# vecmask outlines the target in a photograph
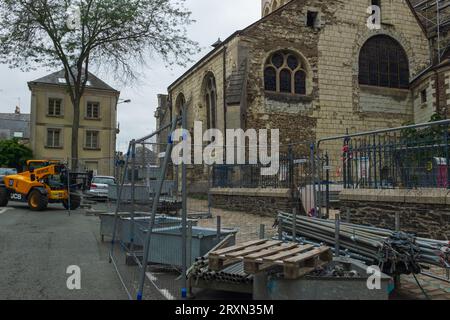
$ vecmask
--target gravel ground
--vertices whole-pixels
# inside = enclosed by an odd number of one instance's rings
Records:
[[[210,228],[217,228],[217,217],[221,216],[221,224],[223,228],[234,228],[238,230],[237,241],[239,243],[252,240],[259,239],[260,226],[265,225],[265,237],[272,237],[277,234],[277,230],[273,228],[275,217],[263,217],[251,214],[247,214],[242,212],[231,211],[222,209],[212,208],[212,214],[213,218],[209,219],[203,219],[199,221],[199,226]],[[190,198],[188,201],[188,211],[193,213],[198,212],[208,212],[208,202],[203,200],[198,200]]]

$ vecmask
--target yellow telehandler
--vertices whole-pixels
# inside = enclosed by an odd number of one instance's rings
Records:
[[[9,201],[16,201],[28,203],[29,208],[34,211],[42,211],[46,209],[49,203],[62,203],[65,209],[75,210],[80,207],[81,197],[71,192],[69,172],[66,166],[58,161],[54,160],[31,160],[27,162],[27,167],[25,171],[18,174],[6,176],[0,182],[0,207],[6,207]]]

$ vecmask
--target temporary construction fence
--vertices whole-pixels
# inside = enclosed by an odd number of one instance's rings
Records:
[[[449,130],[450,120],[441,120],[427,123],[356,133],[350,133],[339,136],[322,138],[316,142],[301,142],[280,146],[279,170],[277,174],[270,176],[264,176],[260,174],[265,166],[260,164],[214,165],[211,174],[211,187],[226,189],[290,189],[292,210],[315,217],[329,217],[331,213],[339,208],[339,193],[345,189],[402,189],[423,188],[446,189],[450,188]]]
[[[298,216],[294,213],[279,212],[279,238],[291,241],[297,241],[315,245],[323,243],[334,245],[337,257],[341,254],[374,264],[380,264],[385,271],[396,276],[396,281],[399,281],[399,274],[421,273],[448,282],[450,278],[450,263],[448,241],[418,238],[413,235],[401,232],[401,218],[398,212],[395,217],[395,231],[351,224],[340,221],[341,213],[336,210],[333,221],[322,218],[329,218],[332,205],[332,190],[355,189],[410,189],[415,188],[448,189],[450,185],[449,148],[449,131],[450,119],[427,123],[345,135],[320,139],[315,146],[314,167],[314,203],[315,209],[309,217]],[[439,267],[446,270],[447,278],[441,278],[423,271],[421,263]],[[326,147],[342,143],[342,153]]]
[[[319,189],[324,193],[325,191],[320,188],[320,184],[330,179],[329,172],[327,168],[329,160],[328,156],[317,155],[314,142],[308,142],[289,145],[281,145],[279,157],[278,170],[276,174],[266,176],[261,174],[263,168],[269,167],[266,165],[258,164],[214,165],[212,169],[211,184],[212,188],[225,188],[240,189],[244,188],[257,189],[288,189],[291,196],[290,202],[293,210],[297,210],[302,214],[312,214],[318,206],[317,201]],[[328,194],[323,194],[322,199],[328,199],[332,203],[335,197],[334,188],[331,187]]]
[[[127,152],[120,186],[117,191],[117,203],[115,212],[110,259],[114,266],[130,299],[143,299],[147,281],[154,282],[156,277],[148,274],[148,263],[153,261],[151,254],[155,244],[155,235],[159,230],[163,237],[157,240],[157,244],[163,252],[182,256],[182,269],[186,270],[186,250],[181,250],[186,247],[185,243],[187,238],[187,215],[184,215],[174,227],[173,220],[168,226],[167,219],[163,219],[159,215],[164,195],[162,194],[164,182],[170,174],[170,156],[173,146],[169,138],[180,123],[180,119],[176,117],[171,124],[143,138],[131,141]],[[169,249],[168,244],[173,241],[164,240],[164,235],[169,239],[174,229],[178,229],[181,225],[180,240],[178,246],[179,250]],[[159,167],[159,176],[156,183],[156,189],[154,193],[150,193],[150,167]],[[157,291],[164,297],[173,297],[171,292],[176,291],[166,287]],[[123,204],[129,207],[125,211],[129,213],[129,220],[125,229],[126,222],[121,217]],[[143,217],[138,218],[136,210],[138,205],[147,212]],[[177,195],[165,200],[175,206],[178,202]],[[140,198],[137,199],[136,190],[138,185],[142,186],[143,192],[139,193]],[[165,138],[159,135],[169,128],[168,134]],[[120,234],[126,229],[126,235]],[[141,151],[138,156],[139,146]],[[128,189],[129,193],[123,191]],[[155,288],[159,288],[156,283]]]
[[[131,299],[179,299],[186,294],[187,272],[195,259],[204,255],[221,240],[231,236],[235,242],[274,237],[278,231],[274,227],[275,216],[246,214],[234,209],[232,201],[221,206],[212,205],[210,188],[257,189],[284,189],[289,191],[292,208],[292,220],[296,222],[297,216],[309,215],[320,218],[328,217],[340,191],[346,188],[409,188],[418,187],[449,188],[448,128],[450,120],[339,136],[321,139],[316,143],[300,143],[280,147],[279,173],[268,177],[261,175],[262,165],[174,165],[171,160],[173,145],[171,134],[179,127],[186,128],[186,116],[173,119],[171,124],[146,137],[131,141],[121,170],[120,185],[115,191],[116,205],[115,209],[110,259]],[[257,199],[249,205],[261,206]],[[342,145],[342,150],[336,151],[335,145]]]
[[[112,236],[110,259],[130,299],[181,299],[186,293],[186,276],[188,268],[193,264],[196,258],[204,255],[225,238],[231,239],[231,243],[235,242],[237,230],[222,225],[219,215],[212,214],[207,191],[209,187],[207,181],[205,194],[197,193],[195,188],[188,184],[188,176],[197,174],[202,171],[207,171],[208,167],[197,168],[184,164],[177,166],[172,163],[171,158],[173,147],[172,134],[178,127],[185,127],[183,116],[173,120],[171,124],[143,138],[131,141],[125,158],[119,186],[111,188],[111,197],[116,204],[114,214],[102,214],[102,236]],[[139,153],[143,149],[146,156]],[[158,176],[155,181],[153,174]]]
[[[332,204],[332,190],[353,189],[406,189],[421,188],[448,189],[450,185],[449,130],[450,120],[443,120],[433,122],[338,136],[320,139],[316,145],[314,178],[318,187],[316,199],[317,217],[327,216]],[[335,145],[342,144],[342,151],[337,153],[333,150],[327,149],[327,145]],[[322,174],[325,168],[325,176]]]

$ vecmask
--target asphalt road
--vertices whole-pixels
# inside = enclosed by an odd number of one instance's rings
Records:
[[[29,211],[23,204],[10,204],[8,209],[0,208],[0,300],[34,299],[39,300],[56,299],[85,300],[128,299],[112,266],[108,261],[108,246],[101,243],[99,233],[99,218],[86,216],[80,211],[73,212],[71,216],[60,206],[53,206],[46,211],[37,213]],[[81,270],[81,290],[68,290],[67,285],[67,280],[71,275],[66,273],[69,266],[78,266]]]

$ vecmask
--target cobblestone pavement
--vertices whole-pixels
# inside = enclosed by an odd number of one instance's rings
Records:
[[[424,275],[420,275],[416,277],[426,293],[431,300],[450,300],[450,283],[436,279]],[[410,298],[420,300],[427,299],[418,285],[413,276],[403,276],[402,279],[401,288],[400,292],[406,295]],[[445,270],[437,268],[432,267],[428,273],[441,277],[445,278],[446,274]]]
[[[203,219],[199,221],[199,226],[210,228],[217,228],[217,217],[221,216],[221,226],[224,228],[233,228],[238,229],[237,242],[243,242],[258,239],[261,225],[265,225],[265,238],[274,237],[277,233],[277,229],[273,228],[275,217],[263,217],[251,214],[220,209],[212,208],[212,214],[213,218],[207,219]],[[192,213],[199,212],[208,212],[208,202],[206,201],[189,198],[188,203],[188,212]]]

